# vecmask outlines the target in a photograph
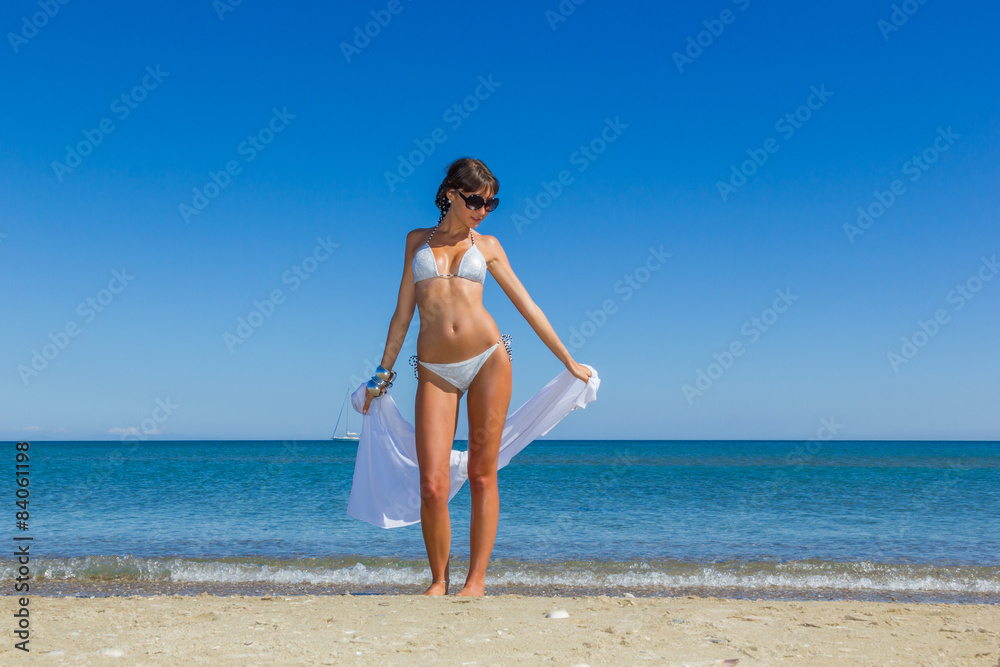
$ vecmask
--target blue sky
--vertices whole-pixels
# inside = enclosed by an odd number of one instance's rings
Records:
[[[480,229],[500,238],[514,270],[578,361],[594,366],[603,380],[597,401],[550,432],[553,438],[743,439],[999,439],[998,356],[1000,123],[996,3],[907,2],[765,3],[754,0],[671,3],[514,2],[480,8],[463,3],[71,2],[12,1],[1,9],[0,84],[0,265],[4,322],[0,334],[0,439],[114,439],[137,431],[143,439],[329,438],[345,394],[380,360],[401,274],[405,232],[437,221],[434,196],[446,163],[465,154],[483,159],[499,178],[501,204]],[[563,369],[488,276],[484,304],[514,344],[514,409]],[[405,416],[413,418],[416,315],[392,391]],[[233,344],[241,317],[259,324]],[[467,434],[464,400],[457,437]]]

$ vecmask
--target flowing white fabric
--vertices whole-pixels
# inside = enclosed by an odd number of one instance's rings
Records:
[[[420,488],[414,427],[402,417],[389,393],[371,401],[368,414],[364,414],[347,514],[383,528],[401,527],[420,522]],[[583,363],[593,373],[586,384],[565,369],[506,419],[499,450],[498,469],[507,465],[513,457],[535,439],[545,435],[572,410],[585,407],[596,398],[600,382],[596,369]],[[449,501],[455,496],[467,478],[468,451],[451,450]],[[362,383],[351,396],[352,407],[360,414],[364,406],[366,383]]]

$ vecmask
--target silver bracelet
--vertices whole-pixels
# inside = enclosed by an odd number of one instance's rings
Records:
[[[391,387],[396,376],[396,372],[391,370],[386,370],[383,366],[379,365],[374,376],[367,382],[367,391],[371,396],[376,398],[382,396]]]

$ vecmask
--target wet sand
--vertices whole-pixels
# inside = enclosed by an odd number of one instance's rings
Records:
[[[483,598],[431,597],[416,595],[201,596],[31,597],[31,657],[53,664],[248,665],[281,664],[312,665],[538,665],[792,665],[997,665],[1000,661],[1000,605],[895,602],[735,600],[712,597],[559,597],[492,595]],[[0,651],[0,665],[25,657],[9,634]],[[16,598],[4,597],[4,617],[11,623]],[[555,609],[566,610],[568,618],[546,618]]]

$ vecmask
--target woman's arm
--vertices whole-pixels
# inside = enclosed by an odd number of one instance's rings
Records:
[[[414,249],[415,241],[421,230],[413,230],[407,236],[404,255],[404,268],[397,299],[397,305],[389,324],[389,328],[381,364],[383,368],[391,370],[403,346],[414,312],[416,303],[411,261],[411,256]],[[361,413],[367,414],[373,397],[365,391],[365,402]]]
[[[396,309],[390,321],[388,333],[381,364],[385,369],[392,369],[397,357],[403,346],[416,306],[415,289],[412,272],[411,257],[411,251],[414,245],[414,240],[421,230],[413,230],[407,235],[404,256],[404,268],[398,293]]]
[[[485,240],[488,252],[486,256],[488,269],[515,307],[522,315],[545,344],[573,375],[585,381],[590,377],[591,372],[576,362],[559,338],[541,309],[535,304],[526,290],[515,274],[500,243],[494,236],[483,236],[479,237]]]

